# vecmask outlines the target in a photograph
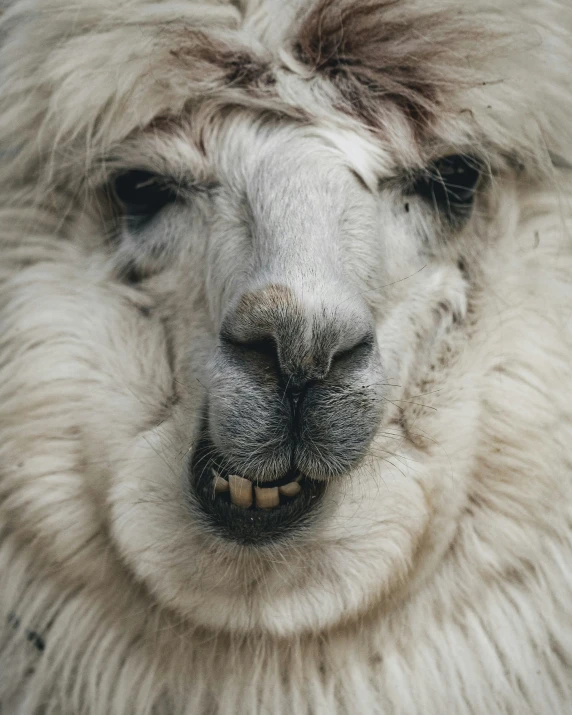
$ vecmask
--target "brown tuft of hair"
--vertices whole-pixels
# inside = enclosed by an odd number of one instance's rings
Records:
[[[195,69],[202,67],[207,69],[207,74],[216,73],[217,80],[230,87],[262,91],[273,86],[276,80],[271,66],[268,60],[260,58],[252,51],[239,45],[231,45],[221,39],[206,35],[198,30],[187,35],[187,42],[182,44],[179,48],[171,51],[171,55],[179,61],[193,64]]]
[[[294,52],[297,59],[334,83],[343,99],[343,109],[373,127],[380,127],[383,103],[389,103],[404,112],[418,130],[430,124],[436,114],[446,106],[446,98],[450,91],[466,85],[472,72],[471,61],[478,50],[482,32],[458,13],[416,10],[402,0],[363,0],[357,3],[350,0],[318,0],[303,19],[294,42]]]

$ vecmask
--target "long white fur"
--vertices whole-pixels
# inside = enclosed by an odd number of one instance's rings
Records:
[[[553,168],[549,154],[572,159],[572,11],[565,0],[508,0],[470,3],[470,16],[506,36],[492,38],[474,75],[480,83],[450,92],[450,112],[440,118],[441,146],[478,148],[494,169],[492,196],[480,208],[465,248],[478,273],[469,304],[464,280],[444,257],[409,280],[394,284],[383,298],[377,341],[393,348],[386,358],[396,385],[393,407],[363,467],[346,487],[332,488],[327,515],[301,547],[277,548],[259,558],[206,541],[184,510],[184,488],[175,477],[196,421],[201,386],[189,386],[178,412],[162,425],[157,415],[173,387],[162,321],[144,316],[163,289],[148,297],[116,281],[92,231],[97,212],[89,200],[89,185],[111,157],[154,151],[209,177],[202,158],[186,137],[205,126],[223,142],[253,143],[250,112],[265,104],[294,116],[300,106],[314,118],[305,138],[373,184],[375,173],[422,160],[424,150],[412,144],[407,123],[396,117],[381,147],[359,120],[335,109],[328,88],[301,82],[304,70],[289,52],[287,27],[297,8],[276,2],[189,2],[16,0],[5,10],[0,65],[0,610],[0,711],[16,715],[169,715],[317,713],[566,715],[572,708],[572,457],[572,251],[572,183],[569,170]],[[224,85],[218,68],[186,64],[171,54],[197,26],[230,47],[234,42],[277,67],[278,82],[267,98]],[[197,124],[168,139],[133,137],[158,117],[182,115],[208,94],[209,103],[196,111]],[[197,346],[175,348],[181,362],[205,340],[198,312],[186,314],[171,296],[162,309],[176,314],[178,334],[195,335]],[[409,276],[410,259],[397,231],[387,246],[396,276]],[[218,129],[208,123],[218,107],[240,98],[245,114]],[[431,5],[449,9],[452,34],[466,3],[439,0]],[[406,323],[428,338],[421,352],[413,350]],[[403,0],[407,16],[423,11],[424,2]],[[197,547],[194,575],[187,567],[187,544]],[[42,654],[26,636],[41,633],[47,647]],[[243,171],[220,149],[228,173]],[[212,313],[222,293],[211,279]]]

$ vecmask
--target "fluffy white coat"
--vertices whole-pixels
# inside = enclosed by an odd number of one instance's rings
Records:
[[[16,0],[4,12],[0,61],[0,615],[0,711],[12,715],[187,715],[266,713],[422,715],[564,715],[572,710],[572,242],[572,186],[569,163],[572,158],[572,12],[566,1],[504,0],[498,3],[420,2],[377,3],[403,31],[396,53],[413,37],[411,52],[434,58],[435,95],[408,95],[403,101],[431,116],[431,140],[389,103],[379,105],[379,126],[368,125],[369,104],[360,115],[344,104],[343,90],[309,70],[291,46],[305,6],[267,1],[195,2]],[[395,398],[365,466],[345,485],[332,486],[328,518],[305,542],[254,557],[207,540],[182,515],[176,474],[197,418],[198,386],[185,386],[179,414],[168,401],[173,370],[183,372],[196,343],[174,346],[175,369],[165,356],[165,323],[148,319],[149,309],[177,316],[177,331],[204,342],[199,309],[183,314],[181,300],[158,283],[143,293],[114,279],[113,260],[104,245],[95,188],[107,165],[158,152],[209,176],[197,135],[219,152],[219,171],[240,172],[229,158],[238,143],[254,147],[254,116],[266,108],[294,121],[305,112],[304,142],[318,142],[331,161],[346,163],[369,185],[397,164],[421,164],[437,146],[478,148],[491,168],[488,192],[460,244],[474,269],[467,281],[443,252],[431,265],[412,261],[395,237],[395,277],[421,271],[418,283],[398,282],[380,304],[378,341],[393,347]],[[256,66],[253,79],[228,79],[228,67],[240,51],[274,73],[272,84]],[[429,12],[444,12],[424,35],[414,24]],[[209,285],[213,315],[224,292],[213,277]],[[413,350],[403,325],[414,326],[424,349]],[[198,559],[195,572],[186,570],[190,545]],[[219,110],[239,107],[232,124]]]

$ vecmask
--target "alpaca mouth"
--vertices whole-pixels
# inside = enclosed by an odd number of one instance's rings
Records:
[[[224,466],[225,460],[208,437],[204,437],[198,445],[191,463],[190,483],[201,509],[203,518],[224,538],[243,544],[258,544],[290,535],[297,528],[306,524],[321,500],[326,488],[325,481],[317,481],[293,469],[279,479],[270,482],[258,483],[256,479],[237,472]]]

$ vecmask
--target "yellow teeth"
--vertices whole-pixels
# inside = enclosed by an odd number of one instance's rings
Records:
[[[213,470],[214,480],[213,478],[214,490],[217,493],[221,493],[228,492],[230,487],[229,486],[229,482],[224,478],[219,475]]]
[[[301,486],[296,480],[278,487],[279,493],[287,497],[293,497],[297,495],[301,490]]]
[[[279,491],[278,487],[263,488],[257,486],[254,488],[256,499],[256,506],[263,509],[273,508],[279,505]]]
[[[230,492],[230,500],[236,506],[247,509],[255,503],[257,508],[270,509],[280,506],[280,495],[290,498],[297,496],[302,488],[298,481],[293,481],[278,487],[253,486],[251,481],[238,475],[230,475],[228,480],[221,476],[217,471],[212,469],[214,494],[220,494]]]
[[[245,479],[237,475],[230,475],[229,479],[230,497],[233,504],[239,507],[245,508],[249,508],[253,502],[252,483],[247,479]]]

